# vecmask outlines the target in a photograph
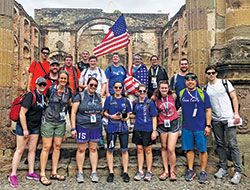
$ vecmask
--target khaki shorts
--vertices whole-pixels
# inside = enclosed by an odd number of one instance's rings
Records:
[[[41,136],[49,138],[50,137],[63,137],[65,136],[66,124],[65,122],[59,123],[45,122],[45,123],[41,125]]]

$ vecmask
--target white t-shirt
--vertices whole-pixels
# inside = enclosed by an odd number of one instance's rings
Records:
[[[217,82],[214,84],[210,84],[208,83],[207,89],[207,93],[209,96],[212,107],[212,119],[217,121],[233,119],[234,117],[234,115],[230,99],[222,82],[222,79],[217,79]],[[231,92],[235,90],[231,83],[228,81],[227,81],[229,92]]]
[[[98,81],[98,86],[96,92],[100,94],[101,92],[101,85],[105,83],[107,83],[106,75],[105,74],[103,70],[99,68],[96,67],[94,70],[92,70],[89,68],[87,68],[87,73],[85,68],[81,73],[81,76],[79,82],[80,84],[87,85],[87,82],[90,77],[95,77]],[[101,70],[101,74],[100,72]],[[86,71],[86,75],[85,73]]]

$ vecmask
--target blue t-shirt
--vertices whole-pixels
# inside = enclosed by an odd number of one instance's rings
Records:
[[[105,70],[106,78],[109,79],[109,92],[110,94],[114,94],[114,92],[113,88],[114,82],[118,81],[122,82],[123,86],[124,84],[124,80],[126,76],[127,70],[125,69],[120,65],[117,67],[116,68],[113,64]],[[125,93],[123,88],[122,93],[123,94]],[[110,73],[110,68],[111,66],[111,71]]]
[[[190,91],[190,95],[187,90],[185,90],[183,94],[181,99],[182,111],[183,120],[182,123],[182,127],[188,130],[193,131],[204,131],[206,124],[206,120],[205,109],[210,108],[211,108],[211,105],[208,94],[204,91],[203,90],[204,96],[204,103],[200,96],[197,90],[197,89],[194,91]],[[193,117],[193,114],[195,106],[195,100],[197,96],[197,112],[196,117]]]
[[[185,80],[185,76],[180,76],[182,75],[177,74],[176,84],[175,85],[176,89],[174,90],[176,90],[176,94],[178,95],[182,89],[186,88]],[[171,79],[170,85],[170,89],[173,90],[175,89],[173,89],[174,87],[174,82],[175,74]],[[198,81],[196,86],[198,87],[199,85]]]
[[[134,130],[143,131],[151,131],[153,130],[152,123],[152,117],[158,116],[156,107],[153,101],[151,101],[149,102],[149,106],[148,108],[146,101],[147,103],[148,98],[147,97],[144,99],[144,103],[139,102],[139,99],[135,100],[133,103],[133,114],[137,115],[136,116],[134,127]],[[147,109],[149,108],[149,110]]]
[[[111,97],[106,98],[103,109],[104,111],[108,110],[108,114],[110,115],[114,115],[116,113],[129,113],[131,112],[131,108],[129,100],[126,98],[125,98],[127,103],[126,103],[125,105],[124,99],[122,98],[117,99],[113,96],[109,96]],[[120,120],[113,120],[109,118],[107,130],[108,133],[117,132],[127,132],[128,130],[127,122],[124,122]],[[127,104],[127,107],[126,109],[126,105]],[[117,103],[117,107],[116,105]]]

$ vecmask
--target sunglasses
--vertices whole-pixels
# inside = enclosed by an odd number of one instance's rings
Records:
[[[215,72],[207,72],[207,75],[211,75],[212,74],[213,75],[217,73]]]
[[[47,52],[42,52],[42,54],[49,55],[51,53]]]
[[[39,87],[48,85],[45,83],[41,83],[37,85],[39,86]]]
[[[144,90],[139,90],[139,93],[146,93],[148,91]]]
[[[96,84],[90,84],[90,87],[94,87],[97,88],[98,85]]]
[[[122,89],[124,87],[120,87],[114,86],[115,89]]]
[[[190,79],[197,80],[197,76],[192,74],[191,75],[187,75],[185,76],[185,80],[186,80]]]

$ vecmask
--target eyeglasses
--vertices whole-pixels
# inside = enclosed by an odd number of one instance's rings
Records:
[[[37,85],[40,86],[38,87],[45,86],[47,85],[47,83],[41,83]]]
[[[207,75],[211,75],[212,73],[212,75],[216,74],[215,70],[214,72],[207,72]]]
[[[42,52],[42,54],[49,55],[51,53],[47,52]]]
[[[185,76],[184,79],[186,80],[190,79],[197,80],[197,76],[194,74],[189,74]]]
[[[115,89],[122,89],[124,87],[119,86],[121,87],[114,86]]]
[[[148,91],[146,90],[139,90],[139,93],[146,93]]]
[[[90,87],[94,87],[97,88],[98,85],[96,84],[90,84]]]

